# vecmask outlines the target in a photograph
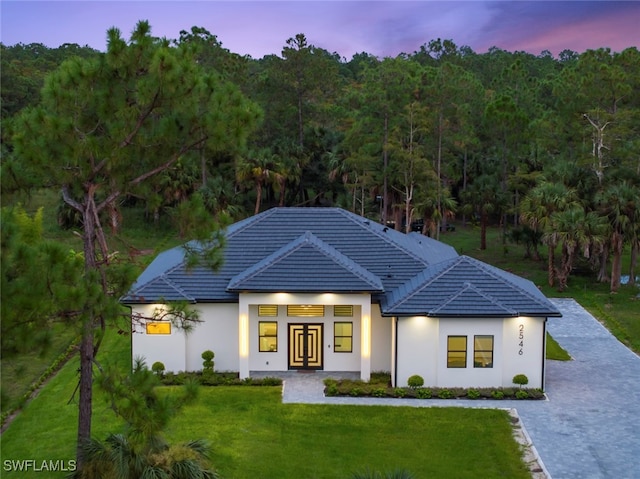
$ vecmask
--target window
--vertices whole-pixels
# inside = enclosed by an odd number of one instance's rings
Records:
[[[491,335],[476,335],[474,338],[474,368],[493,368],[493,353],[494,337]]]
[[[350,353],[352,352],[353,338],[353,322],[334,322],[334,352],[343,352]]]
[[[261,316],[267,316],[274,317],[278,316],[278,305],[259,305],[258,308],[258,315]]]
[[[448,336],[447,353],[447,368],[466,368],[467,336]]]
[[[259,322],[259,352],[277,352],[277,322]]]
[[[297,317],[324,317],[324,305],[287,305],[287,315]]]
[[[163,322],[150,322],[146,323],[146,334],[151,335],[167,335],[171,334],[171,323],[167,321]]]
[[[335,305],[334,308],[334,316],[339,317],[353,317],[353,306],[351,305]]]

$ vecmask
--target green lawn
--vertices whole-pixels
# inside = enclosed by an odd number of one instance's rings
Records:
[[[547,332],[546,353],[546,359],[555,360],[566,361],[571,359],[571,357],[566,350],[564,350],[554,338]]]
[[[483,478],[528,478],[529,474],[521,460],[519,447],[512,438],[510,421],[505,411],[478,409],[307,405],[282,404],[280,387],[203,387],[196,403],[186,407],[170,426],[166,436],[172,441],[206,438],[213,447],[212,463],[225,479],[256,478],[349,478],[352,472],[370,469],[384,471],[401,468],[411,471],[417,478],[445,477],[476,478],[480,472]],[[77,403],[67,404],[75,388],[77,358],[67,364],[13,422],[1,438],[2,461],[23,459],[48,460],[69,460],[74,458],[77,420]],[[109,432],[117,432],[121,426],[98,393],[94,405],[93,435],[102,439]],[[105,341],[101,359],[115,361],[122,367],[129,367],[129,339],[111,333]],[[43,478],[42,472],[20,473],[3,471],[2,478]],[[45,474],[48,478],[65,477],[62,472]]]

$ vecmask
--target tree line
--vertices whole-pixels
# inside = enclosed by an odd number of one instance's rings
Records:
[[[628,244],[632,255],[630,281],[634,280],[638,241],[640,61],[637,47],[614,53],[606,48],[578,53],[566,49],[555,59],[547,50],[537,55],[494,48],[480,55],[449,40],[431,40],[412,53],[382,59],[363,52],[348,60],[308,43],[304,33],[288,39],[279,54],[256,59],[226,50],[216,36],[197,26],[168,42],[168,48],[192,47],[198,67],[231,84],[259,111],[260,118],[243,147],[235,150],[195,148],[180,155],[180,159],[134,196],[156,223],[163,214],[174,218],[182,234],[198,212],[225,213],[236,219],[275,205],[335,205],[390,224],[399,229],[419,228],[436,238],[453,217],[481,225],[480,248],[486,248],[486,226],[497,222],[517,240],[525,242],[533,256],[539,257],[538,246],[548,246],[549,284],[564,288],[578,253],[588,256],[601,281],[610,281],[613,291],[619,286],[623,248]],[[39,101],[45,76],[70,58],[103,56],[90,48],[67,44],[53,50],[38,44],[2,46],[2,122]],[[24,175],[25,161],[13,153],[12,139],[3,136],[3,192],[8,193],[26,184],[47,184],[38,174]],[[110,228],[117,232],[125,200],[107,205]],[[553,257],[557,246],[561,245],[561,258]]]
[[[190,254],[194,262],[217,266],[225,237],[219,233],[228,220],[241,218],[272,206],[340,206],[405,231],[416,227],[437,238],[451,220],[479,223],[481,248],[486,248],[486,227],[501,224],[504,238],[524,242],[531,256],[540,257],[540,247],[547,245],[549,283],[563,289],[579,254],[588,258],[602,281],[609,281],[614,292],[620,285],[622,256],[627,246],[631,256],[630,281],[634,281],[640,223],[640,55],[635,47],[617,53],[605,48],[578,53],[566,50],[556,59],[548,52],[535,55],[492,48],[483,55],[447,40],[432,40],[413,53],[380,59],[364,52],[348,60],[310,44],[302,33],[285,41],[281,54],[255,59],[230,52],[206,29],[195,27],[172,40],[153,37],[149,23],[140,21],[128,40],[116,29],[109,29],[106,53],[69,44],[53,49],[38,44],[1,46],[2,198],[9,206],[20,191],[36,188],[55,188],[61,191],[60,223],[82,229],[83,253],[71,255],[40,241],[39,218],[30,219],[20,210],[2,213],[2,290],[16,292],[3,304],[2,351],[17,352],[29,346],[29,331],[37,331],[55,316],[77,326],[80,334],[78,457],[82,466],[82,448],[90,438],[93,371],[106,323],[123,314],[117,300],[135,278],[135,270],[111,256],[106,227],[117,233],[122,226],[122,211],[132,205],[145,209],[150,224],[171,217],[181,235],[203,241]],[[174,304],[162,313],[185,325],[198,319],[187,305]],[[39,285],[23,293],[25,281]],[[31,292],[38,291],[43,300],[34,301]]]

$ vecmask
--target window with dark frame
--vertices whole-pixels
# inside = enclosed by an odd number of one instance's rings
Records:
[[[353,322],[334,322],[334,352],[341,353],[349,353],[353,352]]]
[[[474,338],[474,368],[493,368],[493,363],[494,335],[476,335]]]
[[[447,368],[466,368],[467,344],[467,336],[448,336],[447,341]]]
[[[259,321],[259,352],[277,352],[277,322]]]

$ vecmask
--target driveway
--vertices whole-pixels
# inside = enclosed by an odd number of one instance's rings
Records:
[[[573,361],[547,361],[546,391],[549,401],[520,401],[418,400],[334,397],[324,398],[322,379],[331,373],[301,374],[285,374],[283,401],[291,403],[367,404],[428,407],[441,406],[516,408],[549,476],[555,479],[640,479],[640,358],[617,340],[596,320],[576,302],[570,299],[552,300],[563,314],[563,318],[551,318],[548,322],[548,332],[572,355]]]

